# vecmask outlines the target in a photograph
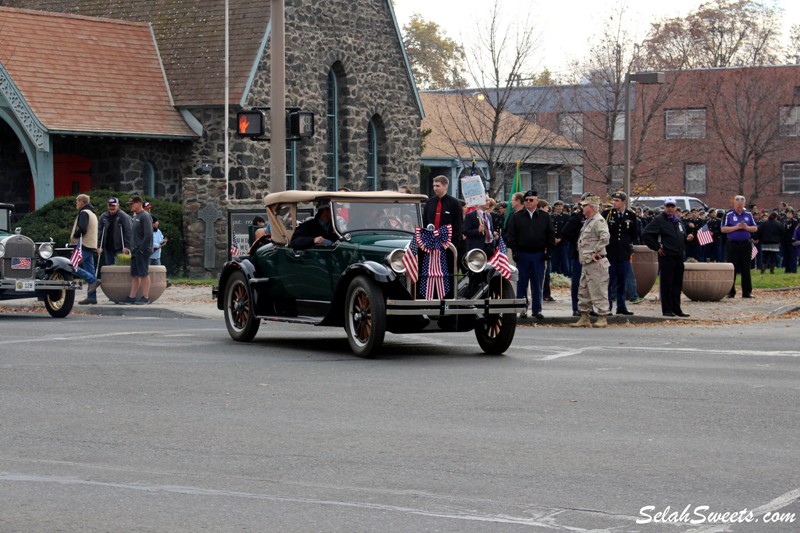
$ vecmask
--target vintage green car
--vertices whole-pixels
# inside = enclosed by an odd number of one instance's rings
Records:
[[[513,285],[489,262],[483,250],[471,250],[460,259],[452,242],[446,247],[450,264],[463,264],[466,274],[450,274],[453,290],[443,298],[425,299],[419,289],[422,278],[413,283],[403,259],[421,221],[421,204],[426,197],[393,192],[343,192],[287,191],[268,195],[265,200],[270,234],[224,265],[213,293],[224,316],[228,332],[234,340],[246,342],[254,338],[262,320],[325,326],[344,327],[352,350],[358,356],[371,357],[379,354],[386,332],[401,333],[436,331],[474,331],[481,349],[488,354],[502,354],[510,345],[515,334],[517,313],[525,310],[525,299],[515,299]],[[316,245],[302,250],[291,247],[292,234],[303,219],[314,215],[315,210],[330,209],[335,237],[329,245]],[[517,275],[513,266],[508,269],[513,280]]]
[[[66,317],[72,310],[76,290],[81,288],[81,280],[74,280],[74,269],[67,258],[54,255],[55,249],[52,241],[35,243],[32,239],[22,234],[21,228],[11,229],[11,218],[14,207],[10,204],[0,204],[0,300],[36,298],[44,302],[45,308],[52,317],[61,318]]]

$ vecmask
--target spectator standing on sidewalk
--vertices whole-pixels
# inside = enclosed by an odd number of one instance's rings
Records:
[[[727,236],[726,258],[727,262],[733,263],[735,270],[734,283],[726,297],[733,298],[736,292],[735,287],[735,275],[741,275],[742,297],[747,298],[752,298],[752,287],[750,266],[753,243],[751,237],[758,229],[752,214],[744,208],[746,197],[737,194],[734,198],[734,209],[727,213],[721,227],[721,232]]]
[[[783,257],[783,265],[785,269],[785,273],[797,273],[798,258],[797,253],[797,248],[793,246],[792,238],[798,225],[798,221],[795,217],[795,212],[790,206],[785,211],[783,220],[784,232],[782,245]]]
[[[149,297],[150,285],[149,270],[150,258],[153,248],[153,225],[151,216],[143,207],[143,199],[139,196],[134,194],[129,201],[131,208],[134,213],[131,249],[131,274],[132,278],[131,291],[124,303],[141,305],[150,303]],[[140,287],[143,295],[137,298]]]
[[[161,265],[161,250],[168,240],[159,228],[159,218],[155,215],[151,215],[153,231],[153,252],[150,258],[150,265],[154,266]]]
[[[571,295],[573,316],[581,316],[578,307],[578,293],[582,269],[578,254],[577,245],[583,223],[585,219],[581,207],[576,205],[573,211],[570,215],[562,230],[562,238],[568,243],[569,247],[571,286]],[[587,193],[582,196],[582,200],[593,194]]]
[[[594,327],[607,327],[608,302],[607,298],[609,261],[605,256],[610,237],[608,226],[606,222],[599,212],[601,199],[593,195],[587,197],[580,202],[585,219],[578,242],[578,252],[582,269],[578,294],[579,302],[580,319],[575,323],[571,324],[572,327],[593,327],[589,318],[589,314],[594,306],[598,317]]]
[[[103,258],[104,265],[112,265],[116,263],[116,255],[122,253],[129,253],[129,246],[131,241],[132,225],[132,218],[120,208],[118,198],[114,197],[110,197],[107,202],[107,211],[102,214],[98,220],[98,255]]]
[[[96,304],[96,289],[99,284],[95,272],[95,254],[97,250],[98,221],[94,208],[90,202],[90,197],[85,194],[79,194],[76,198],[76,206],[78,210],[70,235],[70,245],[81,245],[82,261],[81,267],[76,269],[76,275],[89,283],[87,291],[87,297],[79,302],[79,305]]]
[[[564,204],[561,200],[557,200],[553,205],[553,211],[552,215],[555,243],[556,246],[551,258],[551,264],[552,272],[558,273],[566,276],[570,276],[570,269],[569,242],[563,240],[562,234],[563,228],[570,216],[569,212],[564,210]]]
[[[662,314],[669,317],[690,317],[681,310],[680,300],[682,289],[684,270],[684,259],[686,242],[693,240],[693,236],[688,234],[683,221],[676,213],[676,201],[672,198],[667,198],[664,203],[664,211],[654,219],[642,232],[642,240],[649,248],[658,252],[658,256],[660,276],[660,295]]]
[[[773,212],[768,215],[768,220],[759,225],[756,236],[761,246],[761,250],[763,254],[760,270],[762,276],[768,267],[771,274],[774,274],[775,267],[777,266],[778,255],[783,237],[784,229],[783,225],[778,219],[778,213]]]

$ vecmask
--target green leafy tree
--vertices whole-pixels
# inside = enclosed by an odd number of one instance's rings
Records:
[[[419,14],[414,14],[408,24],[403,27],[403,42],[410,61],[415,80],[420,89],[446,89],[458,87],[464,84],[462,73],[464,69],[464,50],[458,43],[446,36],[444,31],[437,23],[425,21]]]

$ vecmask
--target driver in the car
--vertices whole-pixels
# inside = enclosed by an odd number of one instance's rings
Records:
[[[331,207],[328,202],[318,204],[317,212],[314,218],[299,225],[293,234],[290,243],[290,247],[299,250],[307,249],[316,245],[323,246],[332,246],[334,242],[338,240],[338,236],[334,231],[331,219]]]

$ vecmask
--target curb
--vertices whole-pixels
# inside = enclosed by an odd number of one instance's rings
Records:
[[[90,315],[119,317],[132,316],[154,318],[207,318],[201,315],[183,311],[178,311],[167,308],[150,305],[130,305],[114,304],[112,305],[86,305],[73,308],[73,313]]]

